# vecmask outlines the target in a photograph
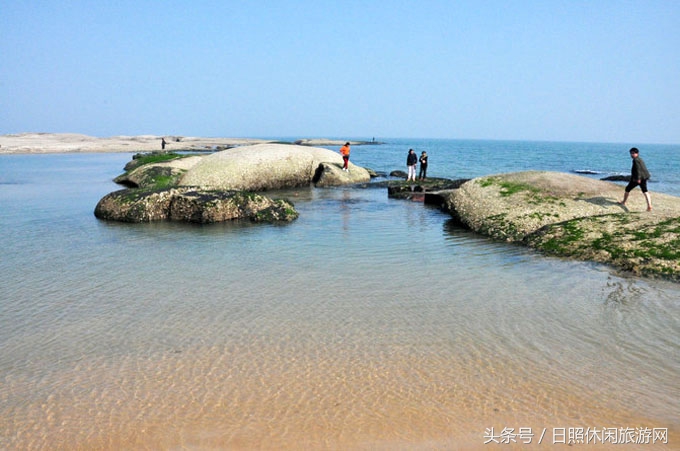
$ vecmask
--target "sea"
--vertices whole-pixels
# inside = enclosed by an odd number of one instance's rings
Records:
[[[459,227],[445,213],[421,202],[389,199],[383,187],[302,188],[267,194],[289,198],[301,215],[295,222],[283,224],[226,223],[209,225],[167,223],[127,224],[97,220],[92,213],[101,196],[121,188],[113,183],[132,153],[0,155],[0,449],[105,449],[379,449],[540,449],[556,445],[627,449],[680,449],[680,284],[630,275],[602,265],[547,256],[522,246],[494,241]],[[637,146],[651,173],[650,192],[680,196],[680,145],[413,139],[378,139],[385,144],[352,147],[351,162],[376,170],[384,181],[392,170],[404,170],[408,148],[429,154],[428,176],[456,179],[523,170],[575,172],[594,178],[630,173],[629,147]],[[632,195],[645,208],[638,189]]]

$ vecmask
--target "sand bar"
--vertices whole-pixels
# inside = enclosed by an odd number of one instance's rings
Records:
[[[129,152],[161,150],[162,138],[166,141],[165,150],[174,151],[188,150],[193,151],[206,151],[237,146],[272,142],[271,140],[242,138],[217,138],[145,135],[131,136],[116,136],[103,138],[73,133],[21,133],[15,134],[0,135],[0,154],[78,153]]]

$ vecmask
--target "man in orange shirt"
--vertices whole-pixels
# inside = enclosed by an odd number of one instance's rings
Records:
[[[343,160],[343,171],[348,171],[348,163],[350,155],[350,143],[346,141],[345,145],[340,148],[340,152],[342,156]]]

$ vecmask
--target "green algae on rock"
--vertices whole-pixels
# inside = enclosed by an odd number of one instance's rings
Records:
[[[680,198],[653,192],[654,211],[647,213],[643,195],[631,196],[627,207],[618,204],[623,192],[623,186],[572,174],[540,171],[529,171],[476,178],[464,183],[460,188],[446,193],[445,207],[456,221],[472,230],[499,240],[526,244],[550,254],[604,263],[637,274],[680,280]]]
[[[224,191],[206,190],[194,187],[175,188],[150,190],[142,189],[129,189],[116,191],[105,196],[98,202],[94,213],[97,218],[125,222],[147,222],[165,220],[179,221],[204,224],[239,219],[245,219],[255,222],[266,222],[291,221],[297,218],[298,214],[291,203],[285,200],[273,200],[260,194],[235,191]]]

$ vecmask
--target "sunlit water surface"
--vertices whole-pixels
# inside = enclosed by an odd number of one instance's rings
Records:
[[[602,266],[545,257],[521,247],[493,242],[454,226],[445,214],[417,202],[389,200],[384,189],[304,189],[284,193],[295,203],[301,218],[289,225],[224,224],[205,226],[160,223],[135,225],[100,222],[91,215],[98,198],[117,188],[111,181],[131,155],[62,155],[54,156],[7,156],[0,158],[0,285],[0,449],[176,449],[180,448],[403,449],[483,448],[487,428],[532,428],[535,443],[543,428],[668,428],[670,449],[680,444],[679,398],[680,392],[680,285],[629,277]]]

